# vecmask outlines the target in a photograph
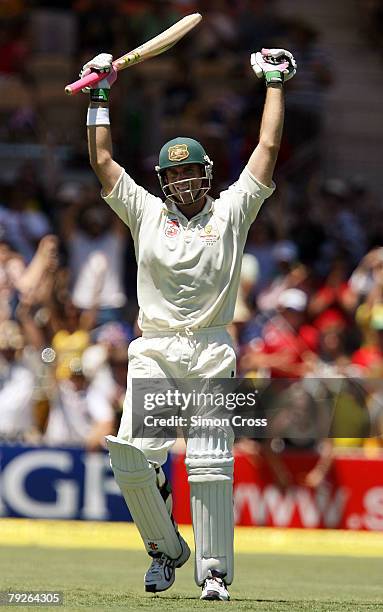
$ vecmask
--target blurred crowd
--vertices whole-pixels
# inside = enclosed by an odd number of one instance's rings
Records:
[[[187,36],[176,51],[126,72],[112,94],[112,116],[115,157],[146,188],[159,195],[154,168],[159,148],[168,137],[183,133],[201,140],[214,162],[214,194],[235,180],[257,141],[264,92],[249,66],[249,51],[262,46],[284,46],[292,50],[299,64],[299,75],[288,85],[286,127],[275,179],[279,190],[265,205],[251,229],[246,248],[232,333],[238,354],[239,374],[248,378],[289,379],[295,381],[290,404],[301,410],[316,398],[299,384],[306,379],[353,380],[340,394],[327,385],[325,391],[337,398],[340,424],[332,433],[340,445],[368,446],[381,444],[383,431],[383,390],[375,383],[383,374],[383,231],[380,194],[372,193],[362,176],[323,177],[320,160],[320,133],[326,106],[326,94],[333,80],[331,63],[314,27],[298,18],[280,19],[272,2],[238,0],[203,3],[188,1],[79,0],[54,3],[22,0],[1,2],[0,57],[0,82],[9,86],[9,97],[0,104],[0,153],[7,157],[5,145],[24,144],[40,146],[35,155],[12,159],[11,168],[0,172],[0,439],[57,445],[82,445],[91,450],[102,447],[104,434],[116,431],[121,414],[126,382],[128,344],[137,335],[136,270],[130,233],[104,204],[88,165],[85,136],[85,95],[73,101],[54,97],[53,77],[40,67],[57,57],[73,77],[84,62],[100,51],[112,51],[116,57],[153,36],[187,13],[199,10],[205,15],[197,37]],[[275,437],[290,439],[285,418]],[[21,86],[24,96],[12,95],[12,88]],[[325,444],[322,457],[325,465],[330,452]],[[52,119],[52,98],[56,117]]]

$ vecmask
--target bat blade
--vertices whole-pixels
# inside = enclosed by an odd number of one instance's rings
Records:
[[[202,17],[199,13],[194,13],[183,18],[169,28],[152,39],[144,43],[135,49],[115,60],[113,63],[114,68],[119,71],[136,64],[156,56],[168,50],[174,45],[201,21]],[[65,92],[70,95],[74,95],[86,87],[94,85],[98,82],[103,79],[105,75],[101,75],[96,72],[91,72],[90,74],[70,84],[65,87]]]

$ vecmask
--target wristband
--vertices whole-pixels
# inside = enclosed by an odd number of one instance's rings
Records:
[[[107,102],[109,99],[110,93],[110,89],[108,88],[100,88],[96,89],[91,89],[90,92],[90,101],[93,102]]]
[[[265,73],[266,86],[277,84],[283,84],[284,80],[283,75],[279,70],[274,70],[276,71],[269,71]]]
[[[103,107],[97,107],[95,108],[88,108],[87,119],[86,126],[105,125],[110,125],[109,112],[109,108]]]

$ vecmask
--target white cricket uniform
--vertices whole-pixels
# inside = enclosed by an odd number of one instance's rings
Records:
[[[275,186],[267,187],[259,183],[245,167],[237,181],[214,200],[208,196],[203,210],[189,220],[169,201],[164,202],[136,184],[127,173],[123,170],[112,192],[103,198],[129,227],[133,237],[138,268],[139,325],[144,335],[130,344],[129,355],[128,385],[123,416],[118,436],[141,448],[149,460],[160,465],[165,462],[168,450],[175,440],[140,440],[131,438],[131,382],[133,378],[228,378],[235,375],[235,353],[226,326],[232,322],[238,289],[243,251],[249,229],[265,199],[273,193]]]

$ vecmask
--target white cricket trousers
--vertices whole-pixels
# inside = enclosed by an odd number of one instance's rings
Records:
[[[232,342],[231,336],[224,327],[210,327],[195,332],[145,333],[129,345],[128,355],[129,359],[127,389],[118,437],[122,438],[140,449],[151,463],[161,466],[166,462],[168,450],[175,444],[175,439],[147,438],[133,438],[132,433],[132,379],[137,378],[143,379],[158,378],[191,378],[232,378],[236,372],[236,357]],[[232,440],[227,439],[228,449],[231,455],[232,447]]]

